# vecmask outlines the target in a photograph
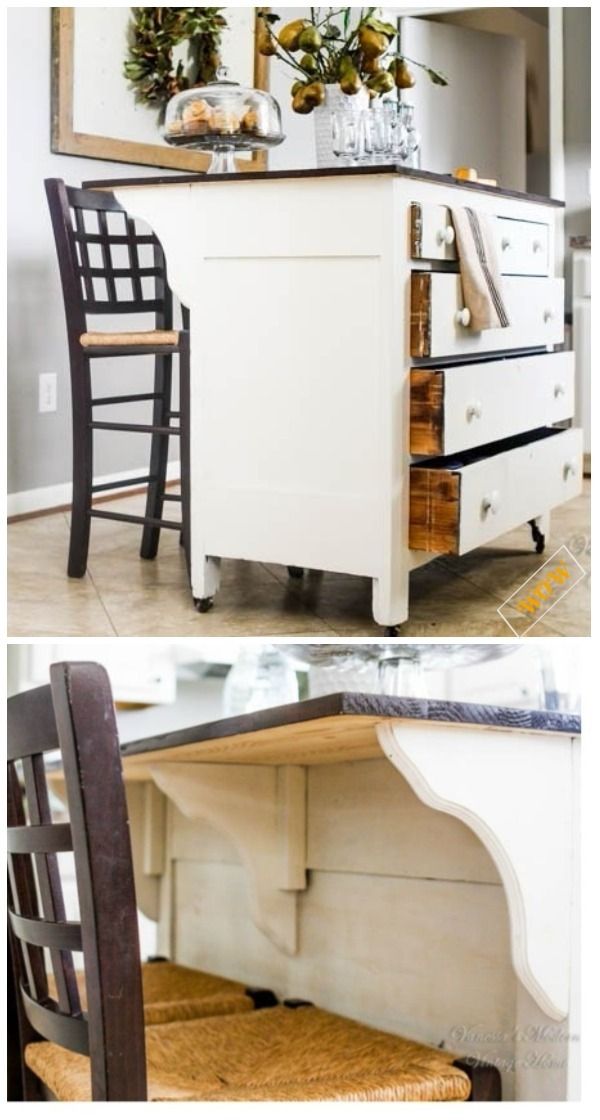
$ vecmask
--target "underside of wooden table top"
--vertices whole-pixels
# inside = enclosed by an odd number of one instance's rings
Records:
[[[580,717],[569,713],[515,709],[431,699],[417,699],[358,693],[339,693],[218,720],[124,744],[122,751],[128,774],[138,766],[155,762],[213,762],[313,765],[381,757],[381,749],[374,729],[383,722],[398,721],[484,727],[521,732],[547,732],[570,735],[580,734]]]

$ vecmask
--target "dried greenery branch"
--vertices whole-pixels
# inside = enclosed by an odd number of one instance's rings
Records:
[[[138,101],[163,110],[170,98],[182,90],[214,79],[221,63],[220,54],[221,34],[227,25],[223,7],[189,8],[153,8],[133,7],[130,28],[128,58],[124,64],[124,74],[133,87]],[[181,59],[174,68],[173,48],[186,41],[189,45],[190,63],[187,69]]]

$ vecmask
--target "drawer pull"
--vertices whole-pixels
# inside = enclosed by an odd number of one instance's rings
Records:
[[[539,240],[537,239],[533,241],[533,252],[536,253],[541,252],[543,248],[543,243]]]
[[[543,314],[544,322],[547,323],[552,321],[555,317],[555,312],[551,309],[546,309]]]
[[[566,480],[572,475],[574,478],[577,474],[578,468],[578,464],[577,459],[573,458],[565,462],[563,470],[564,479]]]
[[[482,500],[482,512],[484,516],[490,513],[495,514],[499,511],[500,505],[500,496],[498,491],[494,490],[489,495],[485,495]]]
[[[466,417],[468,421],[475,419],[481,419],[482,415],[482,405],[480,401],[477,401],[467,407],[466,413]]]
[[[471,314],[468,308],[463,308],[456,312],[455,320],[457,324],[464,327],[468,327],[471,320]]]
[[[436,238],[438,245],[444,245],[442,244],[450,245],[454,243],[455,237],[455,232],[453,226],[449,225],[437,232]]]
[[[566,389],[564,383],[555,383],[554,390],[554,397],[557,398],[565,395]]]
[[[511,245],[511,240],[507,237],[503,237],[501,241],[501,247],[503,251],[510,249]]]

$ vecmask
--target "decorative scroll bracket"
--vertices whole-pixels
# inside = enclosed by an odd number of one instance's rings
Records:
[[[158,787],[187,818],[204,820],[229,837],[240,854],[251,882],[252,918],[258,928],[280,949],[290,956],[297,952],[297,892],[306,889],[306,775],[304,766],[286,766],[167,763],[157,763],[149,766],[149,774]]]
[[[425,804],[458,818],[478,836],[496,864],[507,895],[513,965],[519,979],[542,1010],[555,1021],[567,1017],[570,1005],[570,967],[574,917],[577,850],[575,810],[576,782],[574,777],[578,740],[566,735],[535,733],[431,724],[420,726],[404,721],[391,721],[376,728],[381,749]]]

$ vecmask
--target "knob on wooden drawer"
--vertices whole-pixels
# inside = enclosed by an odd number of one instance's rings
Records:
[[[468,327],[471,319],[471,314],[468,308],[464,308],[457,311],[455,318],[457,324],[464,327]]]
[[[565,395],[566,389],[564,383],[559,382],[554,385],[554,394],[555,398]]]
[[[555,317],[555,312],[550,308],[545,309],[543,314],[544,322],[548,323],[548,322],[552,321]]]
[[[504,251],[508,250],[511,246],[511,241],[509,237],[503,237],[501,241],[501,247],[503,251]]]
[[[438,231],[436,237],[437,243],[441,245],[445,244],[449,245],[453,244],[455,237],[455,232],[453,226],[447,225],[446,227]]]
[[[538,239],[533,241],[532,249],[534,253],[542,252],[543,247],[543,242]]]
[[[467,420],[470,421],[474,419],[481,419],[482,415],[482,405],[480,401],[475,401],[467,407],[466,414]]]
[[[499,510],[500,506],[500,496],[498,490],[493,490],[482,498],[482,511],[485,516],[488,513],[496,514]]]

